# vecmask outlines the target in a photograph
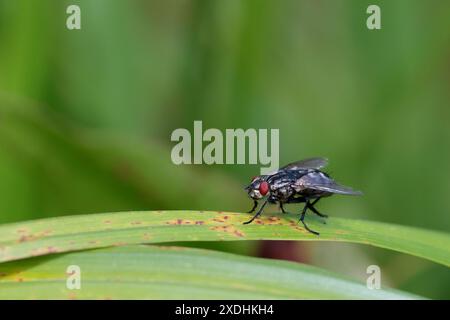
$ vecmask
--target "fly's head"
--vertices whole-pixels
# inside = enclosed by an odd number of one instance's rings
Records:
[[[250,184],[245,189],[248,193],[248,194],[252,199],[257,200],[261,199],[267,195],[269,193],[270,189],[268,182],[267,183],[266,178],[267,176],[258,176],[253,178]]]

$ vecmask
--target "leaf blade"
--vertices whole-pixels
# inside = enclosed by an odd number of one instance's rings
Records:
[[[420,297],[389,289],[370,290],[363,284],[342,277],[315,267],[291,262],[249,257],[226,253],[193,248],[145,246],[141,245],[101,249],[42,257],[0,264],[0,299],[183,299],[254,299],[414,299]],[[68,276],[64,273],[68,266],[78,264],[81,270],[81,290],[70,290],[65,286]]]
[[[9,224],[0,226],[0,262],[11,261],[36,256],[72,251],[130,244],[184,241],[220,241],[243,240],[295,240],[318,241],[342,241],[372,245],[414,255],[448,266],[450,265],[450,236],[444,233],[403,226],[368,221],[337,218],[329,218],[326,225],[322,224],[320,219],[308,216],[307,223],[312,228],[322,233],[319,237],[309,233],[302,226],[298,225],[296,215],[267,214],[250,225],[241,225],[249,216],[245,214],[232,212],[192,211],[137,211],[130,212],[97,214],[61,217]]]

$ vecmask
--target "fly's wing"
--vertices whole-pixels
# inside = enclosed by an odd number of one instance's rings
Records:
[[[337,194],[350,195],[362,195],[362,191],[356,191],[349,187],[343,186],[337,183],[333,180],[325,175],[324,173],[320,172],[313,172],[307,174],[302,177],[296,182],[296,186],[299,191],[307,189],[316,190]]]
[[[320,169],[328,165],[328,161],[326,158],[316,157],[317,158],[312,158],[306,159],[291,163],[281,168],[280,170],[290,170],[309,169]]]
[[[271,176],[277,174],[279,171],[284,170],[292,170],[313,169],[320,169],[328,165],[328,161],[326,158],[316,157],[314,158],[310,158],[294,162],[287,165],[283,167],[278,170],[271,172],[267,175]]]

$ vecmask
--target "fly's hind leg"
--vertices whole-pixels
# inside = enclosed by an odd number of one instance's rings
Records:
[[[328,218],[328,215],[320,213],[314,206],[321,198],[320,197],[318,198],[311,203],[308,203],[307,201],[308,208],[312,211],[319,216],[323,218]]]
[[[304,207],[301,213],[301,217],[300,217],[299,221],[301,221],[306,230],[307,230],[312,233],[316,235],[319,235],[319,233],[310,229],[306,224],[304,221],[305,216],[306,212],[310,205],[309,200],[308,201],[307,199]]]

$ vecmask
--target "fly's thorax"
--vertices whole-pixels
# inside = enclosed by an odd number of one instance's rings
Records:
[[[295,193],[295,191],[291,186],[287,185],[285,185],[285,186],[277,188],[273,188],[271,192],[272,196],[282,201],[286,200],[290,197]]]

